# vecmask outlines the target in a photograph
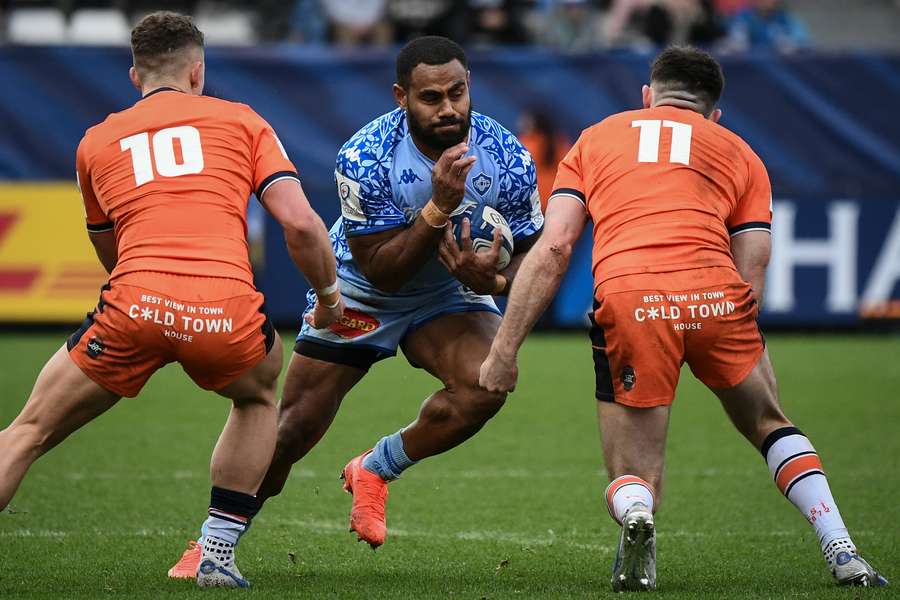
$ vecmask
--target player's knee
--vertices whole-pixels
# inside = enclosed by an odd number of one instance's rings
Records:
[[[490,392],[481,388],[476,386],[472,386],[462,391],[461,395],[465,399],[461,403],[462,411],[468,421],[474,424],[482,424],[497,414],[505,403],[506,397],[506,393],[494,392]]]
[[[21,453],[36,456],[40,456],[52,447],[52,433],[35,423],[14,423],[5,430],[1,432],[3,436],[9,440],[9,447]]]

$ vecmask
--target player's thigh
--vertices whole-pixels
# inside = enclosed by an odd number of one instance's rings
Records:
[[[659,318],[660,309],[647,305],[645,297],[657,297],[657,292],[635,291],[623,291],[601,295],[595,303],[590,334],[596,381],[596,396],[598,401],[640,408],[648,408],[670,405],[673,401],[684,353],[682,333],[674,329],[670,321]]]
[[[659,489],[661,483],[669,418],[671,409],[670,405],[643,408],[633,407],[611,402],[598,401],[598,421],[600,428],[605,462],[610,479],[629,474],[640,476]]]
[[[477,387],[480,366],[486,357],[501,322],[500,316],[492,311],[481,311],[449,313],[438,316],[426,322],[407,334],[402,343],[404,353],[413,365],[421,367],[442,381],[451,391],[458,387],[473,389]]]
[[[311,416],[316,414],[333,415],[346,395],[366,374],[367,370],[362,368],[318,359],[294,352],[291,357],[284,383],[281,402],[281,412],[300,411]]]
[[[277,380],[283,364],[283,348],[278,336],[264,357],[230,383],[215,391],[220,395],[233,400],[256,399],[274,403],[275,399]]]
[[[30,396],[23,409],[10,426],[38,441],[43,452],[50,449],[76,430],[113,406],[121,398],[119,394],[106,389],[86,375],[70,357],[68,349],[64,344],[50,359],[39,374]]]
[[[791,425],[781,408],[778,398],[775,374],[767,351],[764,351],[750,373],[737,385],[727,388],[710,388],[719,398],[724,409],[735,426],[755,447],[760,447],[768,434],[777,428]]]

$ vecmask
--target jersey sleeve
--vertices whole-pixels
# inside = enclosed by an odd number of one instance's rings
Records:
[[[391,150],[378,145],[375,150],[367,144],[367,135],[356,134],[341,150],[336,159],[335,178],[343,222],[344,231],[347,236],[365,235],[406,226],[407,222],[403,212],[394,201],[392,188],[389,177],[389,170],[385,165],[390,163],[387,157],[378,155]]]
[[[506,163],[501,170],[500,186],[497,207],[510,226],[514,241],[518,241],[540,232],[543,227],[544,220],[537,183],[536,167],[530,154],[516,137],[505,131],[509,137],[502,145],[505,150],[504,159]]]
[[[289,158],[283,145],[273,129],[264,119],[253,113],[253,125],[251,129],[253,136],[253,154],[252,158],[253,178],[253,189],[258,199],[261,199],[267,188],[275,183],[284,179],[293,179],[299,181],[297,170]]]
[[[550,197],[547,202],[549,207],[550,201],[559,196],[568,196],[576,199],[586,207],[585,187],[581,164],[581,156],[582,138],[579,138],[559,164]]]
[[[84,205],[86,221],[86,226],[89,232],[97,233],[114,230],[114,224],[100,205],[94,193],[88,161],[85,138],[81,140],[76,153],[76,180]]]
[[[749,167],[748,181],[743,195],[738,201],[734,210],[726,222],[730,235],[732,236],[751,231],[771,231],[772,209],[772,195],[770,181],[764,165],[757,155],[751,152],[748,159]]]

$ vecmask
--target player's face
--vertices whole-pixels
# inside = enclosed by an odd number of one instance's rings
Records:
[[[411,75],[409,88],[398,95],[398,101],[406,109],[410,131],[414,138],[429,147],[440,151],[464,141],[468,136],[471,114],[471,102],[469,92],[469,74],[459,61],[455,60],[442,65],[417,65]]]

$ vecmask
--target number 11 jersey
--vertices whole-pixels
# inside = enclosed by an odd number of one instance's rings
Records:
[[[593,223],[594,240],[592,262],[595,289],[610,278],[641,273],[668,272],[707,267],[734,267],[730,249],[730,237],[749,231],[771,229],[771,187],[763,162],[740,137],[694,111],[668,106],[618,113],[585,130],[560,164],[551,198],[570,195],[583,203]]]

